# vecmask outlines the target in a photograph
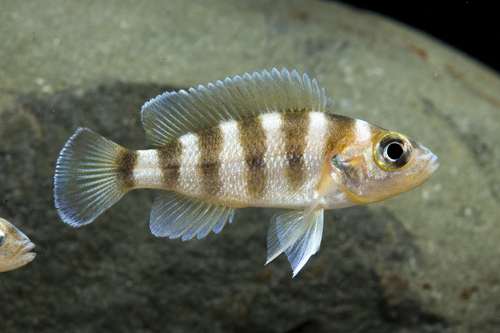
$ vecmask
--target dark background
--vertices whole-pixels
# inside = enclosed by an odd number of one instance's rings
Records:
[[[459,49],[500,72],[500,14],[497,1],[465,1],[461,0],[453,1],[388,1],[366,0],[346,0],[341,2],[360,8],[380,13],[423,31]]]

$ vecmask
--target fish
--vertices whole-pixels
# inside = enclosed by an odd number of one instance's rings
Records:
[[[158,149],[128,150],[85,127],[78,128],[63,147],[57,161],[54,179],[55,206],[62,220],[73,227],[79,227],[90,223],[132,189],[150,188],[166,190],[165,194],[155,197],[150,216],[150,228],[153,236],[185,239],[204,238],[212,231],[219,233],[227,222],[231,223],[236,209],[246,207],[273,207],[283,209],[272,217],[267,237],[268,252],[266,265],[284,251],[290,263],[294,277],[319,249],[322,237],[325,210],[379,202],[421,185],[439,168],[437,157],[428,149],[406,136],[363,121],[331,112],[332,99],[326,97],[326,90],[307,75],[274,68],[270,71],[247,73],[176,92],[166,92],[145,103],[141,110],[141,120],[150,143]]]
[[[4,272],[16,269],[29,263],[36,257],[36,253],[30,251],[35,248],[35,244],[31,242],[29,238],[11,223],[0,217],[0,272]]]

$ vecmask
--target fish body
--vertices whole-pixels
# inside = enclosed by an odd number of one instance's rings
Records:
[[[281,71],[275,70],[237,76],[186,91],[164,93],[148,102],[142,108],[142,121],[149,139],[158,149],[131,151],[85,128],[78,129],[62,150],[57,163],[55,178],[55,204],[63,221],[73,226],[88,224],[132,189],[155,188],[169,191],[154,201],[150,219],[151,232],[156,236],[187,239],[205,237],[210,231],[219,232],[227,221],[232,222],[235,209],[243,207],[277,207],[288,209],[274,216],[268,232],[268,262],[284,251],[296,274],[319,248],[322,234],[324,210],[381,201],[420,185],[438,168],[437,157],[426,148],[405,136],[356,119],[330,113],[331,99],[327,99],[324,88],[320,89],[316,80],[312,80],[305,74],[301,77],[296,70],[289,72],[285,68]]]
[[[0,218],[0,272],[3,272],[15,269],[25,265],[30,262],[36,257],[36,253],[30,252],[35,246],[35,244],[31,242],[29,238],[17,228],[5,219]]]
[[[128,185],[133,188],[156,188],[170,190],[191,197],[237,208],[244,207],[272,207],[302,209],[316,204],[326,209],[339,207],[349,203],[344,200],[330,200],[332,195],[341,195],[338,188],[326,197],[317,192],[325,170],[325,160],[330,153],[327,140],[341,126],[345,126],[353,119],[345,117],[319,112],[282,113],[271,113],[238,122],[234,120],[225,121],[216,127],[195,134],[189,133],[170,143],[164,148],[157,150],[136,151],[131,181]]]

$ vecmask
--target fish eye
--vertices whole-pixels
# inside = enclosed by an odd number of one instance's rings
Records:
[[[404,150],[403,144],[399,142],[391,142],[385,147],[384,152],[384,157],[389,160],[393,161],[397,161],[398,160],[403,156]]]
[[[0,247],[3,246],[3,245],[5,242],[7,238],[7,237],[6,233],[2,230],[0,228]]]
[[[388,132],[381,136],[378,140],[374,148],[374,155],[376,163],[383,169],[387,171],[396,171],[404,167],[410,159],[412,151],[410,142],[403,136],[394,132]]]

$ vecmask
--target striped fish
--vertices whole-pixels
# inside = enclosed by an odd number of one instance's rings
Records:
[[[167,92],[146,103],[141,112],[143,125],[150,142],[159,149],[131,151],[85,128],[79,128],[62,149],[55,170],[55,205],[63,221],[76,227],[88,224],[132,189],[151,188],[167,190],[166,194],[155,199],[150,218],[150,229],[155,236],[183,239],[203,238],[211,231],[220,232],[227,221],[232,222],[235,209],[243,207],[278,207],[287,209],[272,218],[268,234],[268,263],[285,251],[295,275],[319,248],[322,236],[324,210],[377,202],[407,191],[423,183],[438,168],[437,157],[424,147],[405,136],[370,124],[364,121],[330,113],[331,99],[327,99],[324,88],[320,88],[316,80],[284,68],[281,72],[276,69],[237,76],[186,91]]]

